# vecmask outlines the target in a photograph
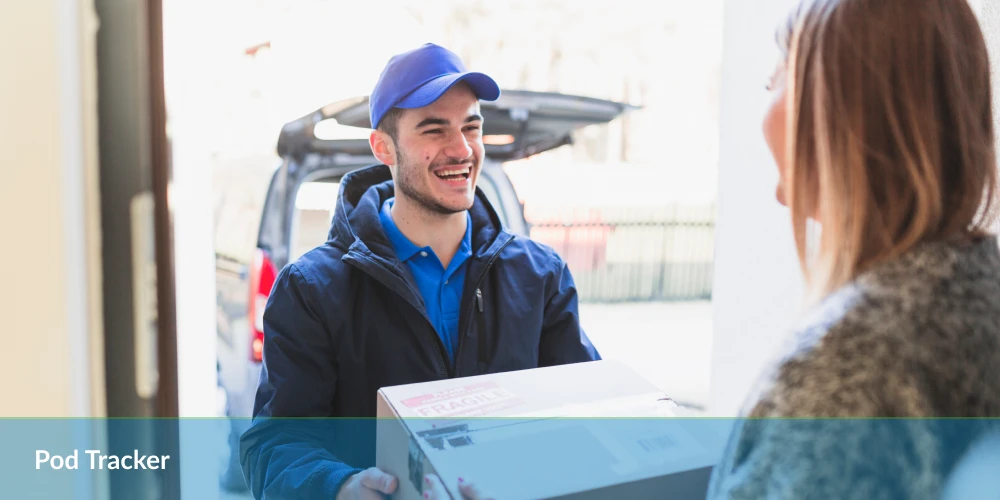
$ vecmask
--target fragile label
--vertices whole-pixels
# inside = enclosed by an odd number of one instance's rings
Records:
[[[417,415],[423,417],[463,417],[487,415],[502,410],[515,407],[525,402],[494,382],[481,382],[438,392],[410,398],[402,401],[403,405],[409,408]]]

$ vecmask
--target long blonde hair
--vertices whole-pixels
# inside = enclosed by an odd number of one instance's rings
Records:
[[[785,194],[790,209],[796,244],[811,300],[821,298],[878,263],[893,258],[923,242],[970,239],[986,233],[994,218],[997,162],[987,48],[975,15],[965,0],[804,0],[779,35],[787,58],[787,161],[790,165]],[[808,244],[809,220],[814,218],[821,228],[815,249]]]

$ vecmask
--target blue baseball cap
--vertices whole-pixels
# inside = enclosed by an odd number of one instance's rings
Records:
[[[418,108],[426,106],[434,102],[457,82],[464,81],[470,86],[479,100],[494,101],[500,96],[499,85],[490,77],[480,72],[469,72],[456,54],[438,45],[428,43],[418,48],[392,57],[382,72],[369,100],[371,125],[373,129],[377,127],[384,115],[392,108]]]

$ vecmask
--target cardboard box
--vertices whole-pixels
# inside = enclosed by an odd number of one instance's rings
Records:
[[[675,418],[679,408],[656,387],[617,361],[592,362],[382,388],[378,397],[377,467],[398,477],[399,485],[393,499],[421,500],[424,474],[437,473],[453,498],[462,498],[456,490],[459,476],[470,481],[499,500],[549,498],[705,498],[711,470],[720,457],[723,442],[690,426],[688,420]]]

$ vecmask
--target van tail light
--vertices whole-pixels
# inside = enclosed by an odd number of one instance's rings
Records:
[[[267,254],[262,249],[257,249],[254,255],[250,277],[250,294],[248,306],[248,319],[251,326],[251,360],[258,363],[262,362],[264,333],[263,332],[263,319],[265,307],[276,278],[277,270]]]

